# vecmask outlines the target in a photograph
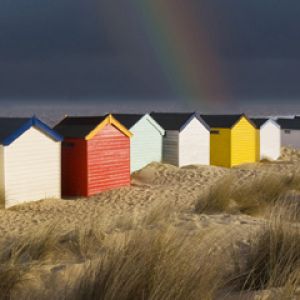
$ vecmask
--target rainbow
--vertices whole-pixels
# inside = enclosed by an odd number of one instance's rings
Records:
[[[195,8],[190,1],[162,0],[133,0],[133,6],[137,11],[138,14],[152,45],[159,63],[174,93],[178,98],[182,98],[194,104],[200,104],[202,108],[211,107],[212,101],[214,105],[224,102],[222,99],[228,99],[225,82],[220,65],[218,56],[211,44],[210,40],[199,19],[195,15]]]

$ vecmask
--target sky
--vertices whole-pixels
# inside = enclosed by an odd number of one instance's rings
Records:
[[[0,12],[0,101],[10,107],[18,106],[43,105],[49,107],[94,105],[113,110],[124,109],[166,109],[215,111],[252,110],[259,112],[271,110],[295,113],[300,111],[300,1],[294,0],[99,0],[2,0]]]

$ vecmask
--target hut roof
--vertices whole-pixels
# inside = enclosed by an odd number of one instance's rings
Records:
[[[35,127],[43,132],[53,139],[59,141],[63,139],[60,135],[53,130],[47,125],[35,117],[29,118],[12,118],[0,117],[0,143],[3,145],[8,145],[10,144],[31,127]]]
[[[232,128],[243,116],[246,117],[244,114],[234,114],[230,115],[201,115],[201,116],[206,123],[211,127],[220,128]],[[250,120],[249,120],[250,122],[252,121]]]
[[[142,114],[113,114],[114,117],[123,125],[129,129],[135,125],[144,115]]]
[[[281,127],[282,129],[299,130],[300,130],[300,118],[289,119],[279,118],[278,120],[277,118],[277,122]]]
[[[65,118],[53,128],[65,138],[75,138],[90,139],[100,130],[107,124],[112,124],[118,128],[121,132],[130,137],[132,136],[131,132],[128,130],[117,120],[110,114],[103,116],[91,116],[85,117],[75,116],[69,117],[69,116]]]
[[[102,122],[106,117],[107,116],[87,117],[79,117],[73,116],[71,117],[65,117],[61,122],[57,124],[54,128],[57,132],[66,138],[84,138]]]
[[[190,120],[194,117],[196,117],[209,131],[209,127],[200,116],[195,113],[160,113],[152,112],[150,115],[163,129],[168,130],[174,130],[178,131],[183,130]]]
[[[251,118],[252,123],[253,122],[257,129],[261,128],[261,126],[263,126],[266,122],[270,120],[271,119],[265,118]]]

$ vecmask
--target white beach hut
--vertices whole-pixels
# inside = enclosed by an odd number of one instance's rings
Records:
[[[201,117],[194,113],[151,113],[151,115],[154,119],[165,131],[163,142],[163,161],[177,166],[182,166],[196,164],[209,165],[210,161],[210,127],[205,123]]]
[[[280,157],[281,149],[281,128],[279,124],[275,121],[271,119],[265,118],[252,118],[251,120],[254,124],[258,130],[259,146],[259,151],[260,159],[268,159],[275,160]]]
[[[165,133],[164,129],[148,114],[113,114],[114,117],[133,134],[130,143],[130,156],[131,172],[137,171],[152,162],[162,162],[162,149],[163,137]]]
[[[61,166],[61,143],[62,137],[34,116],[33,118],[0,118],[0,201],[2,206],[7,207],[29,201],[33,201],[52,197],[59,198],[61,193],[61,184],[60,180]]]
[[[293,118],[295,119],[281,118],[277,119],[277,123],[281,126],[281,137],[282,145],[285,146],[289,146],[295,148],[300,148],[300,118]]]

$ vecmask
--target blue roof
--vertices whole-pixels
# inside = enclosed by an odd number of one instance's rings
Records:
[[[47,125],[35,117],[30,118],[0,118],[0,144],[7,146],[13,142],[26,131],[32,127],[34,127],[38,129],[47,135],[51,138],[56,141],[62,141],[63,137],[56,132]]]

